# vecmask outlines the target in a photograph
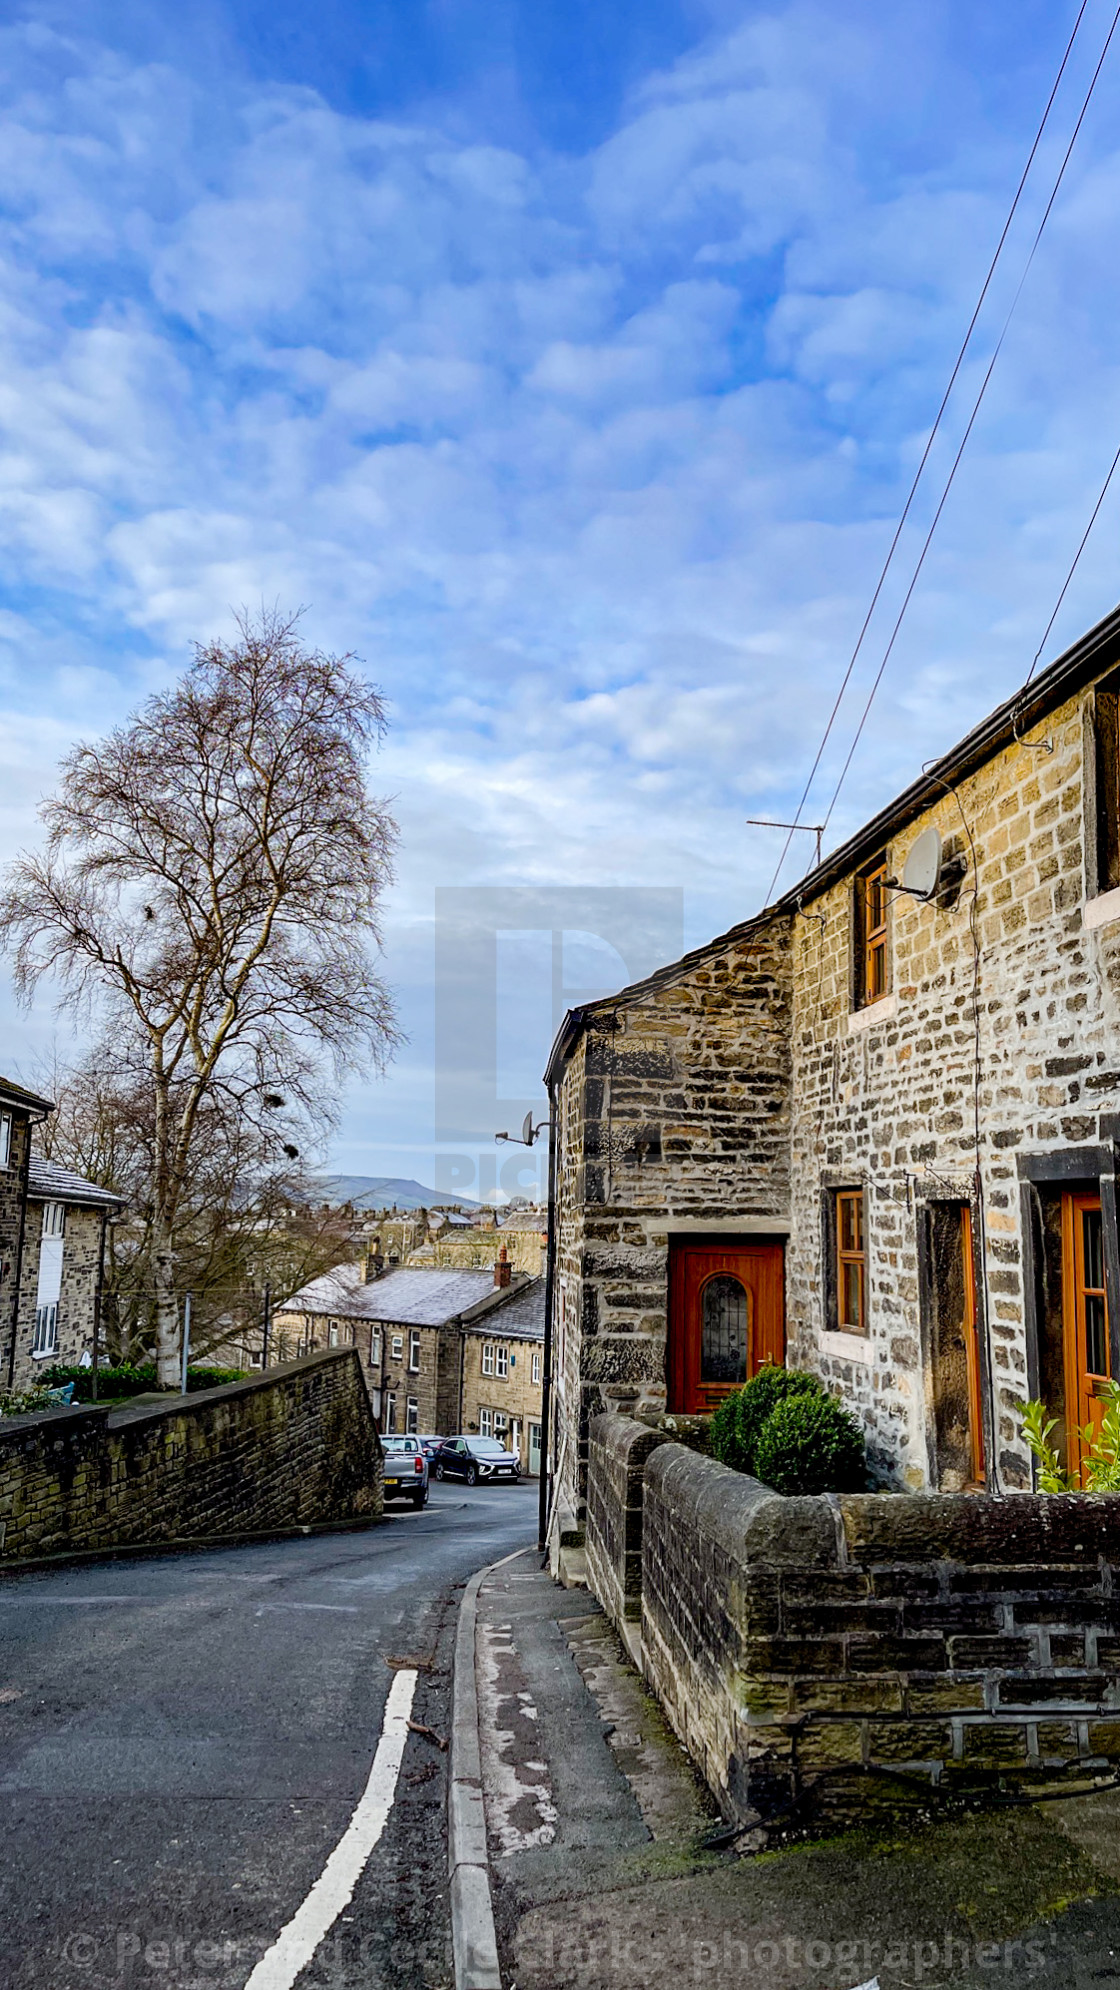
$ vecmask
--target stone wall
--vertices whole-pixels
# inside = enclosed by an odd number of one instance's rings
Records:
[[[621,1629],[633,1625],[636,1596],[635,1544],[640,1541],[641,1662],[671,1721],[729,1818],[744,1822],[843,1823],[882,1806],[895,1809],[1102,1773],[1120,1763],[1120,1607],[1113,1596],[1120,1559],[1120,1496],[868,1495],[791,1500],[622,1418],[604,1418],[595,1425],[588,1493],[588,1571],[595,1592]]]
[[[790,923],[782,917],[729,937],[724,948],[681,963],[660,983],[638,991],[584,1029],[558,1087],[557,1254],[557,1389],[562,1502],[582,1517],[590,1418],[608,1410],[664,1411],[670,1237],[738,1227],[746,1234],[786,1230],[789,1218]]]
[[[141,1408],[86,1407],[0,1421],[0,1552],[5,1560],[134,1544],[207,1539],[378,1518],[382,1505],[381,1452],[357,1355],[354,1350],[335,1350],[312,1356],[254,1379]]]
[[[1084,746],[1089,692],[1056,710],[1037,731],[1054,749],[1011,745],[947,794],[885,847],[891,875],[899,876],[918,833],[935,823],[949,855],[966,867],[959,894],[949,905],[896,896],[890,910],[891,996],[875,1010],[851,1013],[851,879],[810,900],[796,924],[794,951],[792,1170],[794,1189],[787,1292],[790,1361],[816,1369],[860,1410],[874,1463],[892,1480],[915,1487],[938,1482],[928,1419],[928,1349],[923,1347],[917,1219],[923,1200],[955,1195],[969,1202],[978,1163],[984,1188],[986,1253],[981,1265],[996,1426],[987,1433],[1005,1486],[1031,1485],[1014,1405],[1029,1389],[1017,1153],[1059,1147],[1071,1158],[1099,1140],[1099,1114],[1120,1088],[1120,927],[1086,930]],[[870,1327],[866,1339],[828,1334],[822,1273],[822,1192],[835,1185],[865,1187]],[[972,846],[976,855],[976,955],[973,938]],[[978,1087],[980,1153],[973,1130]],[[1086,1153],[1085,1177],[1097,1174],[1096,1161]]]

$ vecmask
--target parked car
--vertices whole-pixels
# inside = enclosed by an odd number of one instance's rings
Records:
[[[384,1457],[384,1499],[407,1498],[415,1508],[419,1509],[426,1505],[429,1495],[429,1471],[428,1462],[418,1436],[401,1436],[389,1434],[381,1438]]]
[[[418,1440],[424,1451],[425,1456],[431,1464],[438,1448],[446,1441],[442,1435],[418,1433]]]
[[[516,1482],[521,1477],[518,1458],[494,1439],[463,1434],[444,1439],[436,1452],[433,1468],[436,1479],[441,1481],[446,1477],[462,1477],[470,1487],[481,1481],[507,1480]]]

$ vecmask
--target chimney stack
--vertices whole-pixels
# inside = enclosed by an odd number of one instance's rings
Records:
[[[500,1249],[498,1257],[494,1267],[494,1286],[500,1288],[510,1286],[512,1268],[508,1261],[507,1247],[503,1244]]]
[[[373,1237],[371,1250],[362,1258],[362,1282],[366,1284],[374,1282],[383,1272],[385,1261],[380,1249],[380,1237]]]

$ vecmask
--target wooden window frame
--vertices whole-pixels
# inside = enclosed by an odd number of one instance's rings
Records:
[[[861,1187],[833,1190],[833,1222],[836,1330],[863,1338],[867,1338],[867,1249],[865,1191]],[[858,1270],[858,1323],[854,1324],[844,1319],[845,1267],[855,1265]],[[860,1240],[857,1248],[844,1247],[844,1206],[847,1202],[856,1205],[857,1217],[855,1233]]]
[[[852,1002],[855,1009],[869,1007],[882,1000],[891,992],[891,972],[889,920],[890,902],[886,887],[889,875],[889,860],[885,852],[856,876],[853,886],[853,975]],[[872,889],[877,887],[880,894],[880,917],[873,925],[870,902]]]
[[[971,1202],[961,1204],[961,1246],[965,1302],[965,1341],[968,1382],[973,1485],[982,1489],[986,1483],[982,1381],[979,1342],[979,1322],[975,1273],[974,1239]]]
[[[1096,896],[1120,887],[1120,674],[1114,674],[1096,687],[1091,704],[1091,739],[1086,741],[1085,765],[1092,778],[1091,805],[1087,795],[1086,818],[1087,840],[1091,854],[1086,880],[1086,897]]]
[[[1094,1421],[1093,1404],[1101,1399],[1095,1383],[1111,1379],[1111,1342],[1104,1251],[1102,1198],[1098,1192],[1067,1192],[1062,1199],[1062,1323],[1066,1397],[1067,1459],[1078,1482],[1085,1457],[1081,1432],[1085,1425]],[[1107,1374],[1088,1370],[1086,1359],[1085,1299],[1098,1296],[1103,1302]],[[1102,1213],[1102,1285],[1089,1287],[1085,1281],[1083,1215],[1090,1212]]]

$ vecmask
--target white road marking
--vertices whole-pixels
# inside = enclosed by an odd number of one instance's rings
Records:
[[[366,1787],[346,1830],[308,1895],[272,1946],[256,1964],[244,1990],[290,1990],[341,1912],[348,1906],[366,1864],[382,1834],[393,1805],[418,1673],[414,1669],[395,1672],[386,1705],[382,1730]]]

